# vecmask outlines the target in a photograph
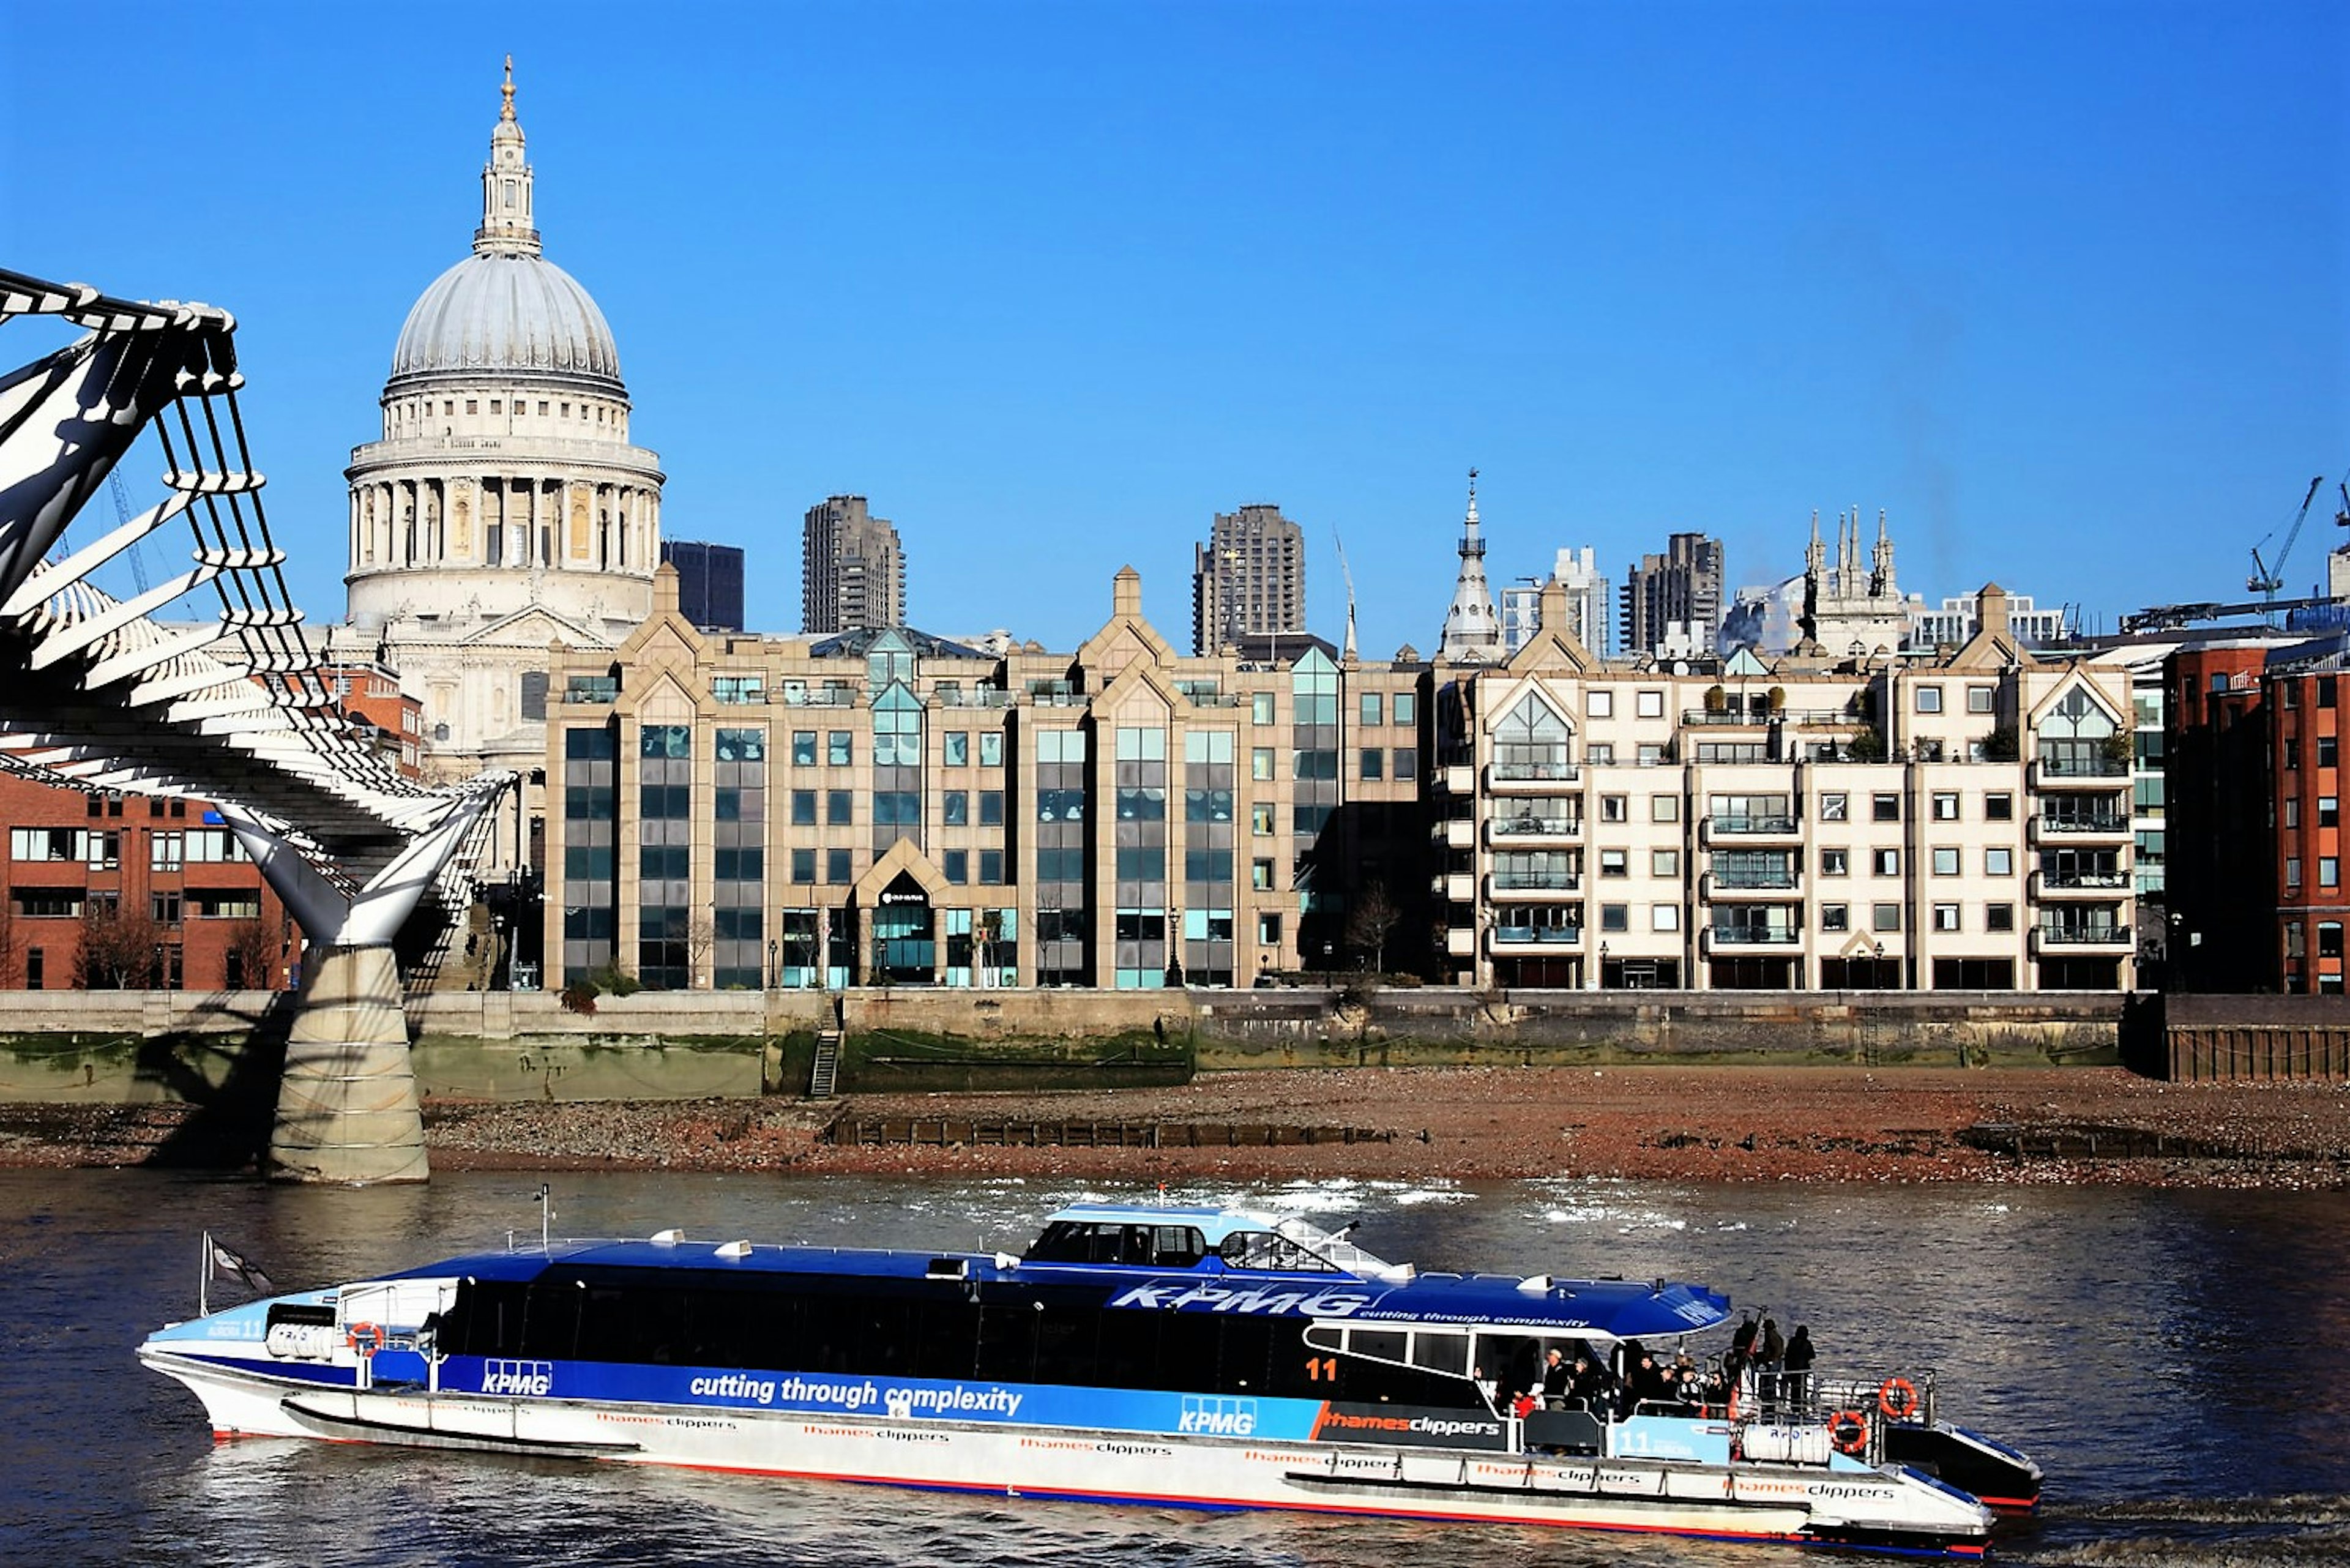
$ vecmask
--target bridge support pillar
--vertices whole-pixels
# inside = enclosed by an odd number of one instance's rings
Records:
[[[429,1170],[397,963],[389,945],[314,948],[308,956],[302,1004],[292,1023],[270,1143],[267,1169],[275,1180],[363,1184],[426,1180]]]

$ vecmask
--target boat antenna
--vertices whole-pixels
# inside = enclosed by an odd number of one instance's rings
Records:
[[[542,1251],[551,1251],[551,1220],[552,1217],[551,1189],[549,1184],[542,1182],[538,1187],[536,1197],[541,1210],[542,1235]]]

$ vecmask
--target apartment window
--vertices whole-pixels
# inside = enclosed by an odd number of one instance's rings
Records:
[[[1657,904],[1651,906],[1651,930],[1657,932],[1673,932],[1679,929],[1680,907],[1677,904]]]
[[[817,820],[815,790],[795,790],[791,792],[791,822],[795,826],[814,826]]]
[[[1667,759],[1667,748],[1663,743],[1644,742],[1638,745],[1637,757],[1638,764],[1644,767],[1661,765]]]
[[[1847,904],[1822,904],[1820,929],[1824,932],[1844,932],[1849,930],[1849,913]]]
[[[980,763],[983,767],[1002,767],[1003,761],[1003,733],[999,731],[987,731],[980,733]]]
[[[1636,695],[1636,713],[1638,718],[1648,719],[1662,718],[1664,711],[1664,692],[1659,690],[1639,690]]]
[[[1607,823],[1623,823],[1628,821],[1628,796],[1621,794],[1605,794],[1600,797],[1600,820]]]
[[[967,732],[944,732],[943,764],[949,766],[963,766],[969,763],[969,735]]]
[[[1378,691],[1360,693],[1358,700],[1358,723],[1363,726],[1380,726],[1383,722],[1383,695]]]
[[[1880,877],[1891,877],[1899,876],[1899,850],[1892,848],[1878,848],[1872,851],[1872,861],[1873,874]]]
[[[1848,874],[1848,850],[1839,847],[1824,847],[1820,853],[1820,874],[1826,877],[1841,877]]]
[[[1925,714],[1938,714],[1943,711],[1943,690],[1939,686],[1919,685],[1914,689],[1914,711]]]
[[[2332,828],[2338,826],[2338,797],[2332,795],[2319,796],[2317,803],[2317,826],[2321,828]]]
[[[2014,929],[2014,909],[2012,904],[1994,903],[1985,907],[1985,930],[1991,932],[2012,932]]]
[[[1611,742],[1586,742],[1586,764],[1596,766],[1608,766],[1614,763],[1614,748]]]
[[[969,792],[962,790],[947,790],[942,793],[943,824],[949,826],[967,826],[969,820]]]
[[[1600,929],[1603,932],[1620,933],[1628,931],[1628,904],[1601,904],[1600,909]]]
[[[1984,856],[1984,871],[1986,876],[1996,877],[2008,877],[2013,874],[2013,856],[2012,848],[2002,846],[1986,848]]]
[[[1932,906],[1932,929],[1938,932],[1958,932],[1960,929],[1960,905],[1953,903],[1939,903]]]
[[[1931,796],[1930,805],[1932,818],[1938,821],[1957,821],[1960,815],[1959,796],[1956,792],[1937,792]]]
[[[979,851],[979,884],[990,886],[1003,885],[1003,850],[983,848]]]
[[[1417,747],[1395,747],[1393,751],[1390,776],[1398,781],[1411,781],[1417,779]]]
[[[2014,813],[2013,796],[2009,792],[1987,794],[1984,799],[1984,818],[1988,821],[2012,821]]]
[[[1266,858],[1258,858],[1252,861],[1252,888],[1258,890],[1270,890],[1274,888],[1274,861]]]
[[[1268,782],[1275,777],[1274,748],[1257,747],[1252,749],[1252,779]]]
[[[1274,694],[1271,692],[1257,692],[1252,694],[1252,720],[1254,724],[1268,726],[1275,722]]]
[[[1004,792],[1001,790],[983,790],[979,792],[979,825],[984,826],[1000,826],[1003,824],[1004,803]]]
[[[816,758],[816,732],[812,731],[794,731],[792,740],[792,762],[795,766],[815,766]]]
[[[1881,823],[1899,821],[1899,797],[1897,793],[1882,792],[1872,794],[1871,801],[1873,820]]]
[[[1282,942],[1283,917],[1279,912],[1263,912],[1257,916],[1257,942],[1263,946],[1277,946]]]
[[[826,794],[827,808],[826,818],[827,825],[838,826],[852,824],[853,818],[852,792],[846,790],[827,790]]]
[[[832,848],[826,851],[826,882],[837,886],[846,885],[853,881],[851,852],[846,848]]]
[[[1658,794],[1651,797],[1651,822],[1662,824],[1675,823],[1679,820],[1679,796],[1673,794]]]
[[[2343,928],[2341,922],[2324,921],[2318,924],[2317,956],[2322,959],[2339,959],[2344,956]],[[2331,688],[2320,688],[2325,691]]]
[[[1409,726],[1416,723],[1416,693],[1399,691],[1391,695],[1391,717],[1394,724],[1399,726]]]
[[[2323,888],[2334,888],[2340,885],[2339,873],[2339,859],[2335,857],[2321,857],[2318,860],[2318,886]]]
[[[2302,880],[2301,859],[2297,857],[2288,857],[2284,863],[2284,884],[2290,888],[2298,888]]]
[[[1966,693],[1968,712],[1971,714],[1990,714],[1995,711],[1994,689],[1988,686],[1969,686]]]
[[[2284,825],[2288,827],[2299,827],[2301,824],[2301,796],[2290,794],[2284,797]]]
[[[1872,905],[1872,928],[1877,932],[1898,932],[1901,929],[1901,907],[1898,903],[1880,902]]]
[[[1359,778],[1366,782],[1379,782],[1383,780],[1385,761],[1383,749],[1375,747],[1360,748],[1358,765]]]
[[[1652,851],[1652,876],[1659,878],[1674,878],[1679,876],[1679,851],[1674,849],[1658,849]]]
[[[2337,765],[2338,749],[2338,738],[2332,735],[2323,735],[2316,738],[2315,746],[2315,764],[2320,769],[2333,768]]]
[[[966,885],[968,881],[968,852],[961,849],[946,850],[941,854],[941,867],[946,882],[955,885]]]
[[[1820,799],[1820,820],[1825,821],[1841,822],[1848,820],[1848,796],[1844,792],[1823,794]]]
[[[1599,875],[1603,877],[1622,877],[1627,876],[1627,851],[1621,848],[1601,849],[1599,858]]]
[[[1954,846],[1939,846],[1931,849],[1931,863],[1932,874],[1938,877],[1955,877],[1960,874],[1960,850]]]
[[[827,733],[827,762],[830,766],[847,766],[853,763],[853,735],[851,732],[834,731]]]
[[[1268,804],[1258,804],[1252,806],[1252,831],[1253,836],[1269,836],[1274,833],[1274,807]]]

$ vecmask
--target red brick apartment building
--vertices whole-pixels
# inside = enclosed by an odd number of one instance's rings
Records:
[[[0,774],[0,816],[8,824],[8,857],[0,864],[0,990],[100,988],[198,990],[285,989],[292,983],[300,935],[217,814],[201,801],[78,791]]]
[[[2345,986],[2345,927],[2350,916],[2341,826],[2343,708],[2350,684],[2350,638],[2339,635],[2282,648],[2220,644],[2181,649],[2166,663],[2172,733],[2166,772],[2171,851],[2168,888],[2175,987],[2189,991],[2342,994]]]

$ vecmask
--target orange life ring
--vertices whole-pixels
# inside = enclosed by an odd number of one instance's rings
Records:
[[[1837,1413],[1829,1419],[1827,1427],[1832,1444],[1837,1450],[1848,1455],[1859,1455],[1866,1449],[1868,1435],[1868,1423],[1866,1416],[1858,1410],[1847,1409]]]
[[[1896,1376],[1886,1380],[1878,1391],[1878,1407],[1884,1415],[1894,1421],[1907,1420],[1918,1410],[1918,1399],[1914,1385],[1905,1377]]]
[[[371,1322],[352,1323],[347,1330],[347,1344],[362,1357],[370,1357],[383,1347],[385,1341],[384,1332]]]

